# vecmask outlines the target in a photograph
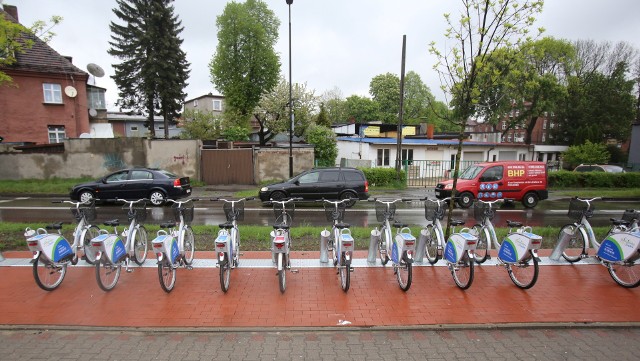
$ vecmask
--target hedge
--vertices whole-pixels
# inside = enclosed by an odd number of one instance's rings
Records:
[[[580,187],[599,188],[640,188],[640,173],[636,172],[618,173],[596,172],[583,172],[561,171],[553,171],[548,173],[548,186],[559,188],[576,188]]]
[[[392,186],[397,185],[398,183],[406,185],[406,172],[401,171],[401,178],[398,182],[397,178],[397,174],[395,168],[386,168],[378,167],[376,168],[360,168],[364,173],[367,179],[370,186],[375,186],[379,187]]]

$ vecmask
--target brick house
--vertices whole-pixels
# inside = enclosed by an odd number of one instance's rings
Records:
[[[12,84],[0,84],[0,136],[4,138],[3,142],[22,143],[58,143],[67,138],[75,138],[90,131],[89,120],[87,86],[88,73],[73,65],[70,58],[62,56],[34,35],[22,35],[31,38],[34,42],[33,46],[22,53],[15,54],[17,60],[14,64],[0,68],[5,73],[12,78]],[[19,23],[17,7],[3,4],[0,14],[10,21]]]

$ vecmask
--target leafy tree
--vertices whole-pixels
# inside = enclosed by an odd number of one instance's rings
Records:
[[[249,140],[249,129],[245,127],[232,124],[229,124],[224,127],[222,134],[225,139],[232,141],[245,141]]]
[[[405,93],[403,122],[406,124],[416,124],[420,123],[422,118],[426,116],[430,106],[435,100],[430,90],[422,81],[419,75],[413,71],[409,71],[405,77],[405,84],[404,89]],[[399,96],[399,88],[398,90],[398,98]]]
[[[258,133],[261,145],[265,145],[279,133],[288,132],[289,128],[289,82],[281,76],[280,81],[274,89],[264,94],[253,113],[260,126]],[[317,101],[313,91],[307,90],[306,84],[299,84],[295,83],[292,88],[294,124],[294,134],[298,136],[302,136],[309,125],[312,121],[312,116],[315,111]]]
[[[305,137],[308,144],[314,144],[315,158],[319,166],[325,167],[326,166],[334,166],[338,152],[336,136],[334,132],[330,128],[319,125],[311,125],[308,130]]]
[[[319,108],[320,106],[320,110],[316,118],[316,124],[319,125],[329,128],[331,127],[331,122],[330,122],[326,111],[323,103],[320,103]]]
[[[148,118],[144,125],[149,129],[151,138],[155,138],[154,115],[163,115],[165,122],[165,137],[168,138],[168,125],[177,118],[186,94],[183,92],[189,72],[185,54],[180,48],[182,41],[179,36],[183,29],[180,22],[174,14],[173,0],[157,0],[153,1],[137,0],[116,0],[118,7],[112,10],[123,24],[110,22],[111,36],[109,54],[123,60],[122,63],[113,65],[115,73],[112,77],[119,89],[119,99],[117,103],[123,108],[144,112]]]
[[[588,140],[583,144],[571,146],[563,154],[563,161],[571,165],[572,168],[580,164],[605,164],[609,162],[610,156],[606,145],[599,143],[593,143]]]
[[[13,65],[16,61],[16,55],[24,52],[32,47],[35,41],[35,36],[46,43],[50,41],[55,34],[50,30],[59,23],[64,19],[59,16],[52,16],[50,20],[51,25],[44,21],[38,20],[29,28],[26,27],[5,17],[6,12],[0,12],[0,68]],[[12,84],[12,78],[4,72],[0,70],[0,86],[4,84]]]
[[[477,113],[483,91],[500,83],[510,69],[505,68],[480,82],[479,77],[497,49],[516,47],[523,42],[535,20],[534,15],[542,10],[543,1],[513,0],[464,0],[458,21],[453,21],[450,15],[444,15],[449,27],[444,35],[452,41],[453,47],[445,52],[438,50],[433,42],[429,51],[439,59],[435,67],[440,76],[442,88],[451,99],[453,110],[450,118],[459,128],[459,138],[453,182],[453,192],[455,197],[465,127],[469,118]],[[450,202],[446,239],[450,232],[450,223],[454,202]]]
[[[384,123],[393,124],[397,124],[399,111],[400,89],[400,80],[397,75],[390,73],[376,75],[371,81],[370,84],[369,92],[374,102],[378,103],[380,120]]]
[[[222,135],[221,128],[222,118],[216,115],[212,112],[203,112],[191,110],[187,110],[183,113],[185,119],[182,126],[182,131],[179,137],[185,139],[213,140],[218,138]]]
[[[331,124],[338,124],[346,122],[348,119],[346,112],[346,107],[345,100],[339,88],[335,87],[332,89],[324,92],[319,98],[319,102],[323,104],[326,111],[327,112],[327,116]]]
[[[348,119],[352,119],[357,122],[365,122],[380,120],[379,111],[379,104],[371,99],[357,95],[353,95],[345,99],[345,113]]]
[[[271,92],[278,83],[280,68],[279,56],[273,49],[278,39],[278,29],[280,22],[275,15],[262,0],[248,0],[243,3],[231,2],[227,3],[222,15],[218,16],[216,22],[218,29],[218,43],[215,54],[209,65],[211,74],[211,79],[215,86],[225,97],[227,110],[231,110],[230,114],[236,114],[238,125],[248,121],[263,96]]]

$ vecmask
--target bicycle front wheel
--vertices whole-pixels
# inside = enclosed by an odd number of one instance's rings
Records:
[[[176,278],[176,268],[166,259],[158,263],[158,274],[161,287],[165,292],[170,293],[175,286]]]
[[[85,257],[84,258],[86,262],[92,265],[95,264],[96,253],[91,244],[91,240],[99,235],[99,228],[93,225],[86,228],[83,232],[83,249]]]
[[[387,253],[388,245],[390,244],[391,240],[391,234],[389,229],[385,228],[383,228],[381,232],[380,240],[378,245],[378,249],[379,257],[381,261],[382,265],[386,265],[389,261],[389,257]]]
[[[193,261],[195,254],[195,239],[193,231],[191,227],[188,225],[183,229],[184,251],[184,260],[186,265],[191,265]]]
[[[522,289],[528,289],[532,287],[536,282],[538,277],[539,271],[539,267],[538,262],[536,258],[532,257],[530,260],[517,263],[513,264],[508,264],[507,269],[509,276],[515,285]],[[532,264],[529,262],[532,261]]]
[[[626,288],[634,288],[640,286],[640,268],[636,268],[637,264],[633,263],[615,264],[611,263],[607,263],[607,267],[610,274],[614,281],[620,285]]]
[[[226,255],[225,253],[224,260],[220,263],[219,268],[220,284],[222,291],[226,293],[228,291],[230,283],[230,278],[231,268],[227,253]]]
[[[581,228],[579,229],[573,224],[567,224],[561,228],[558,238],[559,239],[564,235],[565,231],[573,235],[568,242],[567,246],[563,252],[562,256],[567,262],[574,263],[579,261],[582,259],[582,255],[585,253],[587,240],[583,231]]]
[[[144,226],[140,226],[139,228],[133,230],[132,235],[133,240],[134,244],[134,260],[139,266],[143,265],[147,257],[148,245],[148,235],[146,230]]]
[[[483,228],[480,224],[473,225],[473,229],[478,236],[478,240],[476,245],[476,249],[474,255],[476,263],[481,264],[487,260],[488,256],[488,245],[491,240],[488,234],[489,233],[487,229]]]
[[[425,255],[429,263],[433,265],[439,260],[438,249],[439,244],[436,227],[431,224],[426,226],[428,237],[425,246]]]
[[[345,255],[346,254],[342,253],[341,262],[342,263],[339,268],[340,279],[341,283],[341,287],[345,293],[348,291],[350,287],[350,261],[349,263],[345,261]]]
[[[459,288],[464,290],[469,288],[473,282],[474,276],[474,262],[471,258],[468,251],[465,251],[461,258],[459,262],[451,265],[451,270],[454,280],[454,281]]]
[[[96,275],[96,279],[99,286],[103,291],[107,292],[113,289],[116,285],[119,279],[121,271],[121,262],[116,265],[109,262],[104,255],[100,260],[96,260],[95,267]]]
[[[285,256],[283,253],[279,253],[277,262],[278,268],[278,272],[279,288],[281,293],[284,293],[286,289],[286,273]]]
[[[406,253],[402,257],[400,263],[396,267],[395,272],[396,270],[396,276],[398,283],[400,287],[404,292],[408,291],[411,285],[412,281],[412,263],[407,262]]]
[[[40,253],[33,263],[33,274],[36,284],[42,289],[46,291],[51,291],[57,288],[62,282],[66,274],[67,264],[65,263],[57,265],[48,261],[44,261]]]

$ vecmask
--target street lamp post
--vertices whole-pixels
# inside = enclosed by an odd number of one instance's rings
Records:
[[[293,155],[292,151],[293,131],[293,112],[292,89],[292,76],[291,37],[291,5],[293,2],[293,0],[285,0],[288,6],[289,14],[289,84],[289,147],[289,177],[292,178],[293,176]]]

